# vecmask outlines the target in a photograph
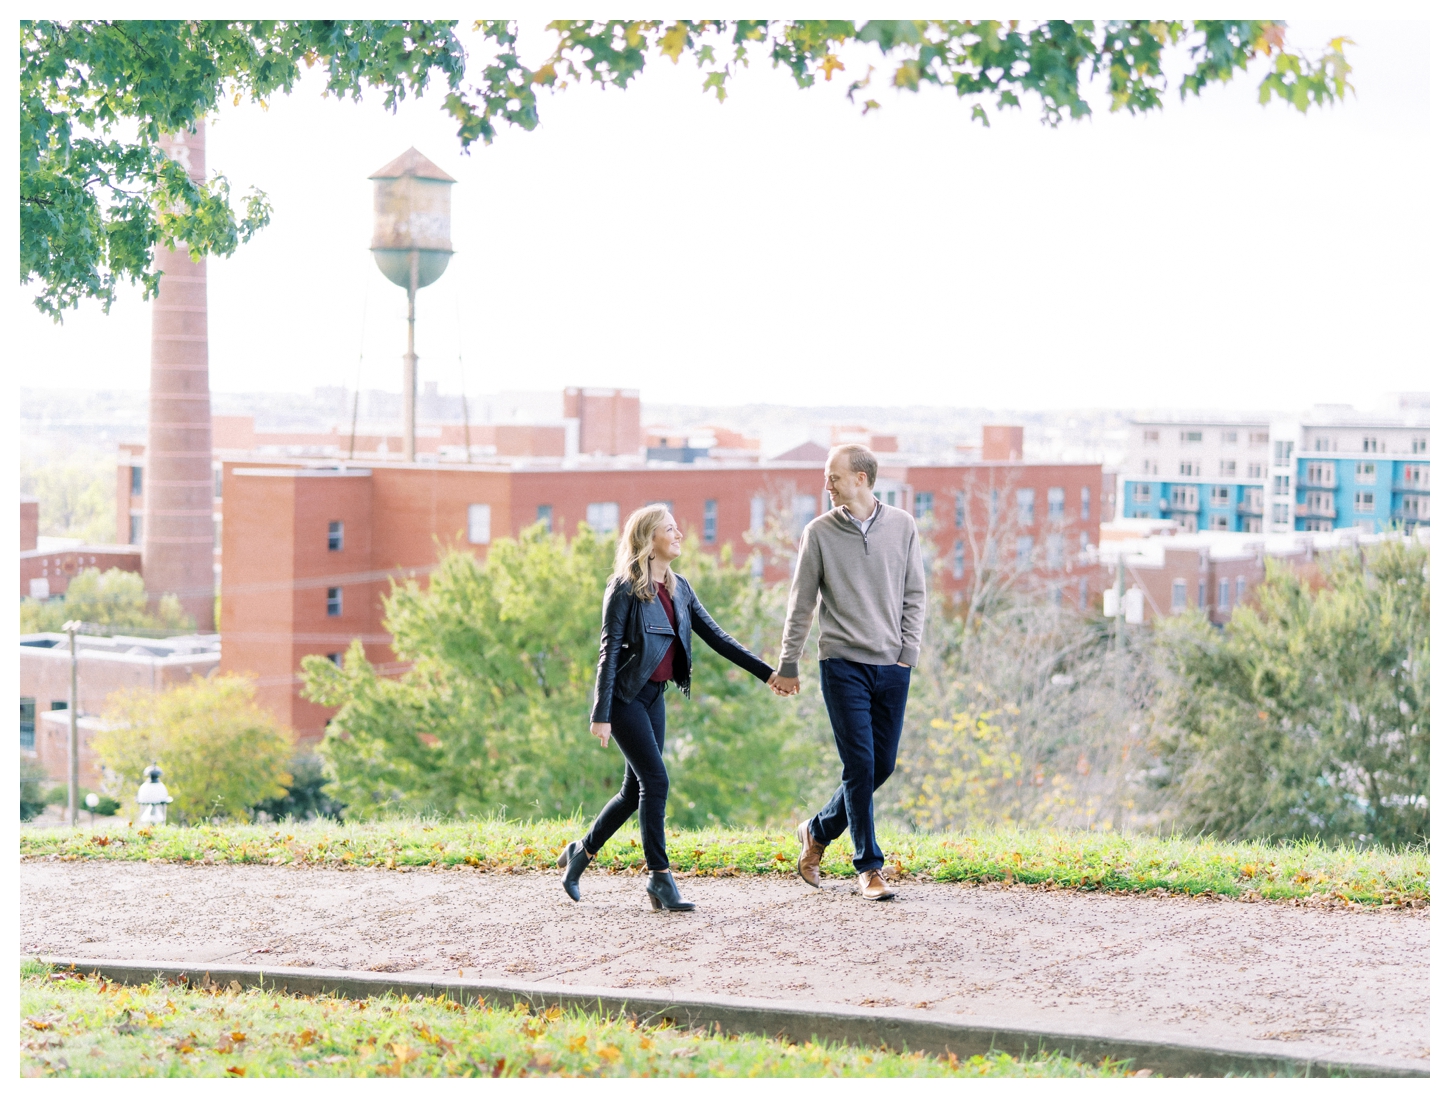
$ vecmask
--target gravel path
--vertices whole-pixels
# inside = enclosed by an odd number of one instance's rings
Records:
[[[906,882],[894,903],[863,902],[844,881],[814,891],[793,878],[680,878],[682,892],[701,906],[693,913],[653,913],[638,876],[585,873],[583,903],[568,902],[553,874],[320,869],[316,868],[26,861],[19,866],[21,953],[197,963],[252,963],[463,975],[853,1005],[902,1007],[1068,1031],[1106,1022],[1193,1045],[1251,1041],[1270,1054],[1429,1066],[1430,928],[1428,911],[1350,911],[1216,901]]]

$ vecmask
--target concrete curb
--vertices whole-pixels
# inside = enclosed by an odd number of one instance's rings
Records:
[[[522,1001],[537,1009],[551,1007],[636,1016],[642,1021],[737,1034],[754,1034],[796,1041],[840,1042],[869,1047],[881,1046],[963,1058],[996,1050],[1029,1055],[1045,1049],[1088,1060],[1131,1059],[1137,1068],[1172,1077],[1277,1076],[1429,1077],[1429,1069],[1394,1060],[1333,1061],[1278,1055],[1246,1042],[1236,1047],[1204,1047],[1153,1039],[1138,1026],[1132,1038],[1099,1026],[1072,1033],[991,1024],[986,1018],[962,1021],[911,1011],[833,1006],[728,997],[676,997],[658,992],[499,980],[488,982],[442,976],[389,974],[363,971],[125,961],[66,957],[39,957],[43,963],[99,975],[115,983],[142,984],[157,979],[206,987],[237,983],[295,994],[365,998],[384,995],[444,995],[461,1003],[476,1000],[506,1006]]]

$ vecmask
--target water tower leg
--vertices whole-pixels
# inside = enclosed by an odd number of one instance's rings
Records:
[[[410,463],[416,461],[416,391],[417,357],[414,350],[415,304],[418,285],[418,253],[415,249],[410,256],[410,277],[408,293],[408,327],[407,350],[404,360],[403,409],[404,417],[404,459]]]

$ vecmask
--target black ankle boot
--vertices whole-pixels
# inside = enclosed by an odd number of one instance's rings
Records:
[[[651,871],[646,890],[654,910],[690,911],[695,909],[695,905],[681,898],[670,871]]]
[[[557,861],[558,866],[565,869],[562,881],[565,892],[575,903],[580,900],[579,880],[584,870],[592,859],[581,840],[577,840],[567,845]]]

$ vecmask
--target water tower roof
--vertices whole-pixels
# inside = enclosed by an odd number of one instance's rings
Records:
[[[367,178],[372,179],[393,179],[407,177],[430,179],[453,183],[458,182],[429,160],[415,148],[411,148]]]

